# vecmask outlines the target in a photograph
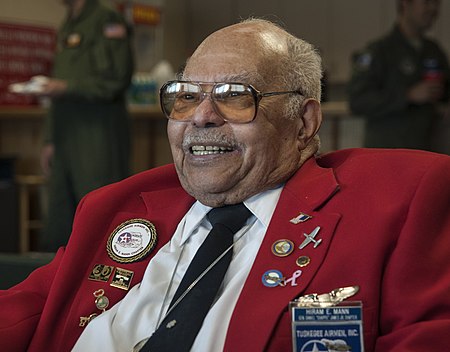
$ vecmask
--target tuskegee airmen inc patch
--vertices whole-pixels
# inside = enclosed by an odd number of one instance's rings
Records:
[[[131,219],[124,222],[117,227],[108,238],[107,247],[107,251],[110,258],[119,263],[129,263],[139,261],[148,255],[155,246],[157,241],[157,236],[155,226],[150,222],[144,219]]]

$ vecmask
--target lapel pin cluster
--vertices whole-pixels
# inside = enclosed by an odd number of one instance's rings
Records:
[[[269,269],[262,276],[262,283],[264,286],[273,288],[279,286],[283,287],[288,286],[297,286],[297,281],[302,274],[302,270],[299,269],[294,271],[289,277],[284,276],[279,269]],[[295,240],[283,238],[275,241],[270,248],[273,255],[280,258],[284,258],[289,256],[296,251]],[[301,238],[296,240],[301,242],[299,243],[298,250],[309,248],[308,245],[314,249],[318,247],[322,242],[322,238],[320,238],[321,226],[316,226],[311,232],[303,232]],[[295,225],[304,223],[313,218],[312,216],[300,211],[300,213],[296,216],[288,221]],[[295,260],[295,264],[302,269],[311,263],[311,258],[306,255],[301,255]]]
[[[138,218],[126,220],[116,227],[109,237],[106,245],[106,249],[109,257],[116,262],[124,265],[139,261],[145,258],[156,247],[157,239],[156,228],[152,223],[145,219]],[[130,289],[134,273],[132,270],[122,268],[104,264],[95,264],[88,277],[88,280],[103,283],[109,283],[109,286],[126,291]],[[84,327],[91,321],[109,307],[110,301],[106,295],[104,288],[100,288],[92,292],[95,298],[94,303],[97,311],[87,316],[81,316],[79,322],[79,327]]]

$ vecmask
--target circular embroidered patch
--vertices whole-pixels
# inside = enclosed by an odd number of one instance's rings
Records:
[[[124,222],[117,227],[108,238],[107,247],[107,251],[110,258],[119,263],[129,263],[139,261],[148,255],[155,246],[157,241],[157,236],[155,226],[150,222],[144,219],[131,219]]]

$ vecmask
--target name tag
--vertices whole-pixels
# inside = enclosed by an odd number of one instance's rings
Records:
[[[297,307],[294,301],[291,305],[293,349],[294,352],[326,352],[330,351],[349,352],[364,352],[362,319],[362,303],[358,302],[346,302],[346,304],[323,308],[309,307]]]

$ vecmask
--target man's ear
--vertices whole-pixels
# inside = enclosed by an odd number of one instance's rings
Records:
[[[320,104],[317,100],[309,98],[311,99],[306,99],[303,103],[301,119],[303,124],[299,131],[298,140],[299,140],[301,149],[305,147],[317,133],[321,125],[322,121],[322,114]]]

